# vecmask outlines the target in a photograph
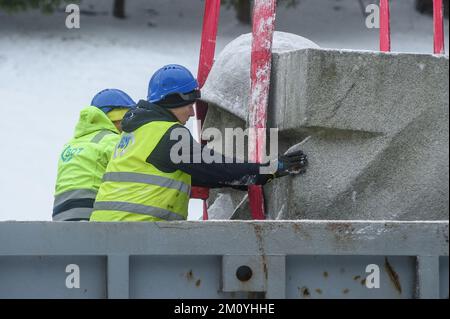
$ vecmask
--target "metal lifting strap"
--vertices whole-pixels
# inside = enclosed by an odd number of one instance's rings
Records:
[[[390,7],[389,0],[380,0],[380,51],[385,52],[390,52],[391,50],[391,45],[390,22]]]
[[[220,11],[220,0],[206,0],[205,5],[204,18],[203,23],[201,43],[198,72],[197,76],[200,87],[203,86],[212,67],[214,60],[216,42]],[[206,200],[209,196],[209,188],[193,187],[191,197],[194,198],[203,199],[203,220],[208,220],[207,205]],[[207,143],[201,139],[201,129],[206,116],[208,106],[206,102],[198,101],[196,104],[196,117],[199,122],[198,130],[199,132],[199,139],[203,145]]]
[[[434,26],[433,31],[434,29],[434,54],[445,54],[444,28],[444,13],[443,0],[433,0],[433,8]]]
[[[445,54],[444,18],[444,7],[443,0],[433,0],[433,50],[434,54]],[[390,17],[390,4],[389,0],[380,0],[380,51],[385,52],[391,52],[391,40]]]
[[[275,21],[276,5],[276,0],[255,0],[253,14],[253,30],[251,60],[251,86],[249,112],[249,127],[255,129],[255,140],[250,143],[251,148],[249,154],[250,160],[260,164],[263,160],[266,138],[266,133],[267,111],[269,95],[272,54],[272,44]],[[264,204],[263,189],[261,185],[249,185],[249,194],[250,208],[253,219],[265,219],[265,211]]]

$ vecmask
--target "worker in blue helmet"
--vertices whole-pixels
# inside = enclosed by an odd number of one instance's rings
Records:
[[[103,176],[116,144],[120,138],[122,116],[136,105],[132,98],[122,91],[117,89],[106,89],[95,95],[90,106],[81,110],[78,123],[75,128],[75,133],[72,139],[64,146],[59,158],[52,219],[55,221],[74,221],[89,220],[95,198]]]
[[[219,154],[220,161],[212,162],[204,160],[201,155],[211,151],[199,145],[185,126],[189,118],[195,115],[193,105],[201,96],[198,83],[189,70],[180,65],[173,64],[164,66],[155,73],[150,80],[147,100],[138,101],[137,108],[128,112],[123,119],[122,126],[124,131],[106,171],[95,201],[91,221],[168,221],[183,220],[187,218],[191,186],[216,187],[232,187],[244,190],[251,184],[263,185],[275,177],[284,176],[294,172],[303,173],[307,164],[307,157],[301,150],[279,158],[275,171],[269,174],[262,174],[260,169],[268,164],[246,163],[238,163]],[[175,161],[172,156],[180,142],[186,142],[187,148],[181,147],[183,161]]]

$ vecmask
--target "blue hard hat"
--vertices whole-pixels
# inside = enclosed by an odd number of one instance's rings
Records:
[[[130,96],[124,92],[118,89],[105,89],[96,94],[92,100],[91,105],[97,107],[106,113],[110,111],[115,108],[133,108],[137,105]]]
[[[150,80],[148,90],[148,95],[147,100],[151,103],[156,103],[161,102],[171,96],[172,98],[171,102],[165,104],[166,107],[179,107],[193,102],[200,97],[199,85],[197,80],[188,69],[180,65],[175,64],[171,64],[163,67],[157,71],[155,73]]]

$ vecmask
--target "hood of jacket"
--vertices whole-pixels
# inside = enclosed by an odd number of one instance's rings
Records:
[[[169,111],[160,106],[148,102],[144,100],[140,100],[138,103],[136,108],[128,112],[127,113],[122,121],[122,128],[124,132],[132,132],[144,125],[151,122],[156,121],[178,122],[177,118]]]
[[[75,128],[75,139],[92,133],[97,131],[104,130],[108,130],[118,134],[120,133],[112,122],[103,111],[94,106],[90,106],[81,110],[78,122]]]

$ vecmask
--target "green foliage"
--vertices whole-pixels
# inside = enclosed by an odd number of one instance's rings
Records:
[[[10,13],[18,12],[27,10],[32,9],[38,9],[45,13],[52,13],[59,7],[63,4],[68,3],[79,3],[81,0],[0,0],[0,9]],[[298,4],[300,0],[278,0],[277,3],[279,5],[284,5],[287,7],[294,7]],[[236,9],[238,8],[238,4],[240,0],[221,0],[222,5],[224,5],[228,8],[233,7]]]
[[[0,0],[0,9],[5,11],[11,13],[28,10],[29,9],[38,9],[45,13],[52,13],[56,9],[63,3],[76,3],[80,1],[66,0]]]

